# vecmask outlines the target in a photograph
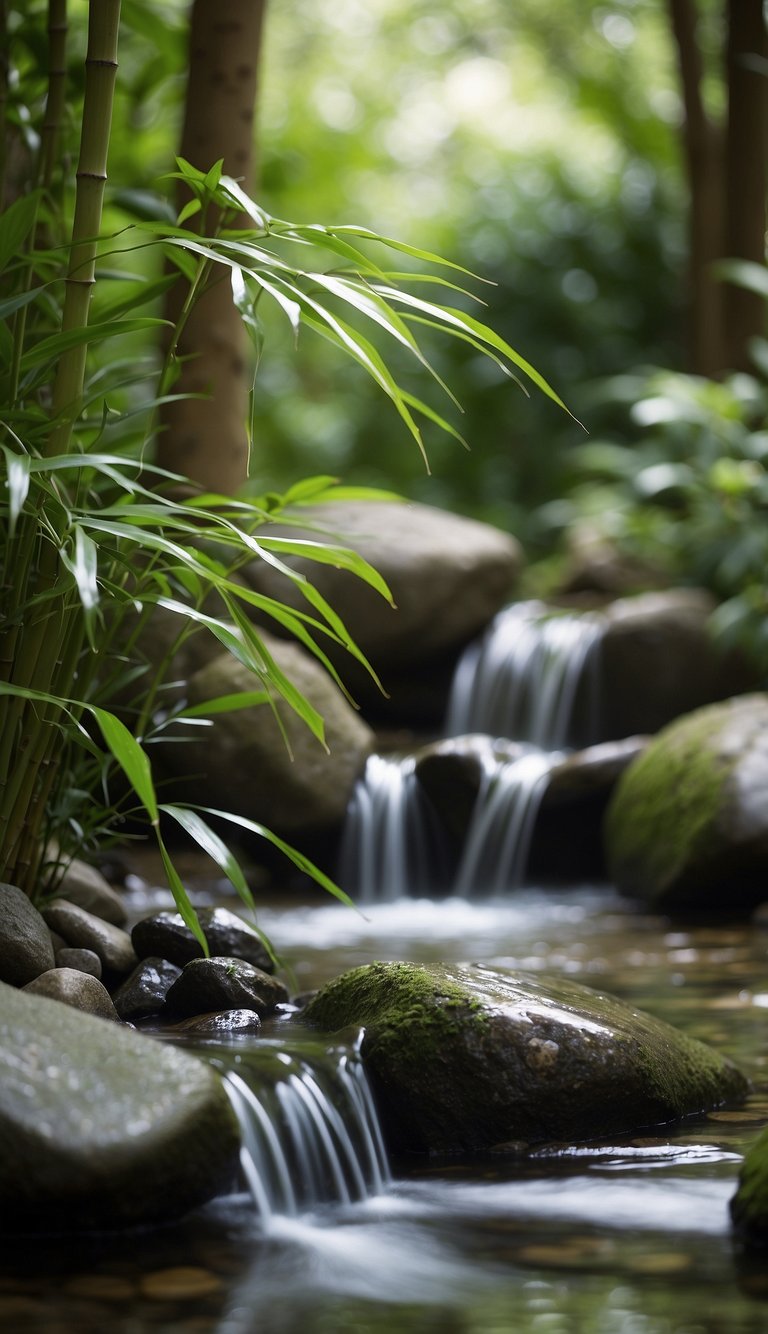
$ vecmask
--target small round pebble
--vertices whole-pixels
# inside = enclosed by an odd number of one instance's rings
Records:
[[[219,1290],[222,1282],[215,1274],[203,1268],[190,1266],[169,1268],[152,1272],[143,1276],[140,1280],[140,1289],[143,1296],[155,1300],[166,1300],[171,1301],[195,1298],[211,1294]]]

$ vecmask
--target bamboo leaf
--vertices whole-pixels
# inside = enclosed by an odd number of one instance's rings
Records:
[[[515,364],[551,399],[572,416],[563,401],[533,366],[516,352],[504,339],[488,326],[462,311],[430,302],[396,288],[377,286],[377,290],[388,299],[415,309],[435,320],[438,324],[452,326],[475,336],[482,345],[492,347]]]
[[[236,206],[253,220],[260,229],[269,231],[269,216],[254,202],[234,179],[227,175],[222,175],[219,184],[220,192],[229,197]]]
[[[136,739],[120,719],[110,712],[98,706],[88,704],[88,710],[98,723],[107,747],[127,777],[133,789],[146,810],[153,824],[157,825],[159,814],[149,758]]]
[[[17,258],[34,226],[41,195],[41,191],[35,191],[18,198],[0,214],[0,272],[4,271],[12,260]]]
[[[0,302],[0,320],[6,319],[20,309],[26,306],[35,300],[41,293],[45,291],[45,287],[38,287],[1,301]]]
[[[58,359],[62,353],[72,348],[88,343],[106,341],[119,335],[144,331],[170,325],[168,321],[158,318],[144,317],[139,319],[127,320],[112,320],[57,333],[42,340],[27,351],[22,358],[21,365],[24,371],[50,360]]]
[[[188,706],[173,716],[173,722],[200,718],[242,710],[268,703],[269,695],[267,691],[260,690],[256,691],[245,691],[218,697],[215,699],[204,701],[196,705]]]
[[[73,527],[74,545],[74,555],[71,556],[65,548],[60,549],[60,560],[74,577],[84,615],[86,629],[92,649],[96,647],[93,636],[93,618],[99,603],[98,570],[98,549],[94,541],[78,524]]]
[[[242,900],[255,912],[255,903],[242,870],[235,856],[223,841],[193,808],[164,804],[160,808],[162,812],[174,819],[180,826],[215,863],[232,883]]]
[[[277,537],[262,535],[259,544],[266,549],[286,555],[292,555],[337,568],[350,571],[377,591],[394,607],[392,595],[382,576],[361,556],[351,549],[312,540]]]
[[[210,957],[210,951],[208,943],[185,887],[182,882],[158,828],[156,827],[155,832],[165,872],[175,901],[183,920],[200,944],[205,957]]]
[[[309,876],[336,898],[349,907],[355,907],[353,900],[306,856],[274,834],[264,826],[245,817],[212,808],[200,807],[203,812],[228,822],[264,838],[280,850],[295,865]]]
[[[180,227],[190,218],[202,211],[202,205],[200,199],[194,198],[185,205],[180,212],[177,219],[177,223]]]
[[[28,496],[30,481],[30,458],[28,454],[18,454],[10,450],[7,446],[3,445],[2,449],[6,460],[6,484],[8,491],[8,533],[9,539],[13,539],[18,519]]]

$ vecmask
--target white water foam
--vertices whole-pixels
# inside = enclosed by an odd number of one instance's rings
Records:
[[[484,636],[467,648],[458,665],[451,692],[446,723],[446,736],[480,733],[525,741],[546,750],[561,749],[571,743],[574,705],[581,682],[586,681],[582,744],[587,744],[596,737],[598,698],[599,645],[602,633],[602,619],[594,614],[554,613],[541,602],[533,601],[512,604],[497,615]]]
[[[284,1051],[275,1052],[278,1076],[270,1081],[260,1065],[249,1079],[249,1066],[234,1062],[222,1071],[224,1084],[241,1130],[241,1165],[244,1179],[264,1228],[270,1232],[276,1217],[297,1217],[308,1209],[327,1203],[350,1205],[381,1193],[390,1179],[387,1158],[371,1092],[358,1054],[342,1051],[320,1066]]]

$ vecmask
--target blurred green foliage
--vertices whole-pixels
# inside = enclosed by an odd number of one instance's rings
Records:
[[[536,0],[465,0],[436,8],[425,0],[295,0],[268,9],[259,120],[262,200],[273,215],[359,223],[454,258],[495,285],[477,282],[477,295],[489,304],[484,317],[547,377],[592,434],[619,421],[595,383],[640,364],[680,364],[680,308],[684,202],[677,133],[680,109],[665,7],[654,0],[543,6]],[[433,476],[429,478],[398,422],[351,367],[340,367],[331,350],[303,338],[296,350],[288,332],[269,326],[259,379],[257,487],[283,487],[307,472],[332,472],[351,482],[394,487],[418,499],[479,515],[519,533],[533,555],[545,549],[550,534],[539,518],[540,505],[567,484],[569,453],[584,440],[583,431],[537,395],[530,398],[459,342],[428,351],[465,408],[455,423],[471,445],[471,456],[435,431],[429,449]],[[116,231],[132,218],[167,211],[170,188],[159,179],[170,169],[178,139],[184,81],[187,4],[180,0],[124,0],[121,63],[112,145],[111,177],[122,186],[111,194],[105,224]],[[18,38],[39,41],[38,25],[29,21]],[[76,72],[83,56],[73,43],[69,57]],[[30,0],[30,14],[43,10],[42,0]]]
[[[719,386],[637,368],[680,370],[685,198],[679,137],[681,106],[666,7],[657,0],[591,0],[542,6],[539,0],[455,0],[437,9],[426,0],[295,0],[268,11],[259,118],[262,200],[275,216],[362,224],[446,255],[482,276],[475,289],[488,306],[482,316],[540,370],[584,423],[590,437],[539,394],[528,398],[489,363],[458,341],[427,349],[466,411],[455,423],[469,442],[471,454],[435,430],[428,444],[432,473],[429,477],[396,416],[359,374],[316,339],[294,341],[278,321],[268,328],[258,379],[256,486],[282,489],[306,472],[332,472],[350,483],[384,485],[421,500],[483,517],[519,534],[533,558],[562,548],[569,525],[587,521],[677,579],[702,579],[724,597],[754,599],[763,542],[758,519],[762,502],[762,388],[743,377]],[[184,82],[187,0],[123,0],[124,31],[112,151],[112,179],[133,184],[112,194],[106,223],[116,231],[133,218],[167,212],[170,190],[161,178],[169,170],[178,138]],[[705,0],[700,27],[710,109],[720,111],[721,5]],[[665,419],[647,420],[656,400],[672,404]],[[38,41],[33,22],[22,31]],[[83,55],[72,48],[73,70]]]

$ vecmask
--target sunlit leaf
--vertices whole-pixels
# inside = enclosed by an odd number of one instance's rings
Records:
[[[27,453],[17,454],[3,444],[2,448],[6,463],[6,484],[8,492],[8,536],[12,539],[15,533],[17,522],[27,498],[30,484],[30,457]]]

